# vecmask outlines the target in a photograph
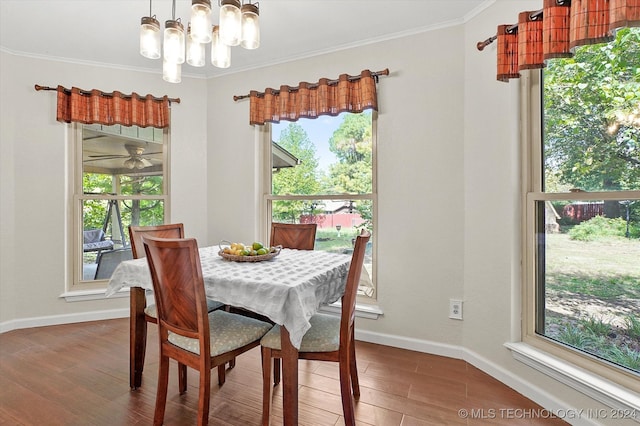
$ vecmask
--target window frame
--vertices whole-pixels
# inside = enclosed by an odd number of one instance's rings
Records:
[[[68,135],[70,140],[68,160],[69,164],[68,196],[69,207],[67,241],[68,252],[66,288],[63,296],[70,300],[75,300],[68,294],[77,293],[92,293],[98,291],[102,292],[108,286],[108,279],[90,280],[84,280],[82,271],[83,243],[83,203],[88,200],[96,199],[101,200],[162,200],[164,209],[164,222],[166,223],[170,215],[170,165],[169,161],[170,153],[170,138],[169,127],[162,129],[163,165],[163,189],[161,195],[134,195],[84,194],[83,187],[83,130],[84,124],[74,122],[68,126]],[[127,237],[128,235],[126,227],[123,231]]]
[[[378,221],[377,166],[377,111],[371,109],[372,119],[372,192],[368,194],[354,194],[306,195],[272,195],[272,170],[271,166],[272,144],[272,123],[266,123],[262,126],[258,126],[258,137],[261,148],[261,155],[262,195],[259,208],[262,213],[259,227],[260,234],[263,235],[264,241],[268,241],[271,226],[272,212],[271,205],[272,201],[291,200],[304,200],[308,199],[323,200],[347,199],[352,200],[371,200],[373,204],[373,231],[377,231]],[[378,286],[377,279],[377,238],[372,238],[372,261],[371,278],[374,288],[374,297],[358,295],[356,301],[360,305],[377,305]],[[382,312],[376,308],[369,311],[374,319]]]
[[[545,289],[539,289],[537,283],[537,261],[540,255],[537,248],[536,221],[536,201],[569,200],[616,200],[640,197],[640,191],[628,191],[545,193],[543,189],[543,147],[542,122],[543,118],[542,87],[543,81],[542,70],[527,70],[521,72],[520,85],[520,119],[522,127],[521,132],[521,164],[522,176],[521,181],[522,235],[522,305],[521,338],[522,342],[568,363],[567,372],[575,366],[636,392],[640,392],[640,381],[635,373],[536,333],[537,310],[536,303],[537,292]]]

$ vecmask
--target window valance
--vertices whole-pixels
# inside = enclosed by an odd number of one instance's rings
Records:
[[[321,79],[316,83],[300,82],[297,87],[282,85],[279,90],[268,88],[263,92],[252,90],[248,96],[234,96],[235,100],[250,97],[250,124],[262,125],[268,122],[279,122],[280,120],[295,121],[301,118],[315,118],[322,115],[337,115],[342,112],[349,112],[358,113],[368,109],[378,110],[376,84],[379,75],[389,75],[389,69],[379,72],[363,71],[357,76],[341,75],[337,80]]]
[[[541,68],[545,66],[545,61],[552,58],[572,56],[573,49],[583,45],[609,42],[613,39],[615,30],[619,28],[640,26],[640,0],[544,0],[542,10],[520,12],[517,24],[498,26],[497,34],[477,44],[477,49],[481,50],[497,39],[497,80],[502,81],[520,77],[519,70]]]
[[[86,91],[75,87],[68,89],[58,85],[55,89],[36,85],[36,90],[57,90],[57,110],[56,119],[61,122],[71,123],[76,122],[87,124],[99,124],[110,125],[119,124],[127,126],[131,126],[164,128],[169,126],[170,120],[170,102],[180,102],[180,99],[171,99],[166,96],[158,98],[148,94],[143,97],[135,93],[127,95],[117,91],[107,93],[97,90]]]

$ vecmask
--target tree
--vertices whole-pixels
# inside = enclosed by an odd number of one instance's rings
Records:
[[[277,143],[300,160],[300,164],[291,168],[284,168],[273,174],[273,185],[272,194],[277,195],[311,195],[320,193],[325,194],[357,194],[372,193],[372,117],[370,112],[362,114],[345,114],[340,125],[334,132],[329,141],[329,150],[337,157],[337,162],[329,166],[327,176],[319,168],[319,163],[316,157],[316,149],[303,127],[295,123],[291,123],[281,133]],[[272,204],[273,218],[294,223],[301,214],[314,214],[320,202],[291,200],[280,200]],[[360,202],[354,204],[354,208],[367,222],[372,219],[372,202]]]
[[[83,230],[96,229],[102,229],[107,209],[106,201],[102,200],[95,200],[86,200],[83,204]],[[83,173],[83,192],[88,193],[102,194],[113,192],[113,185],[111,175],[92,173]]]
[[[273,174],[272,182],[274,195],[292,195],[317,194],[320,190],[319,176],[317,171],[318,165],[315,148],[304,128],[296,123],[290,123],[288,127],[281,131],[280,137],[277,143],[282,147],[300,160],[300,164],[294,167],[284,168]],[[289,201],[279,201],[273,203],[273,217],[283,221],[296,222],[300,215],[314,209],[307,202],[295,200]]]
[[[329,186],[334,193],[372,193],[372,113],[362,113],[360,114],[347,114],[339,127],[335,131],[329,141],[330,151],[336,155],[338,163],[331,165],[329,171]]]
[[[85,193],[100,194],[114,194],[114,179],[119,179],[120,195],[158,195],[162,193],[162,176],[137,176],[90,173],[83,173],[83,189]],[[117,201],[123,208],[121,212],[121,219],[124,224],[138,225],[142,224],[147,225],[161,224],[164,220],[164,206],[162,201],[154,200],[135,200],[125,201]],[[108,209],[108,199],[92,199],[84,201],[83,208],[83,229],[94,229],[103,227]],[[113,223],[111,229],[107,226],[107,234],[114,232]],[[111,212],[113,216],[107,221],[115,221],[115,213]]]
[[[372,192],[372,114],[368,112],[359,114],[347,114],[339,127],[335,131],[329,141],[330,150],[337,156],[338,163],[331,165],[329,169],[328,186],[333,193],[363,194]],[[354,205],[355,209],[365,221],[367,227],[371,229],[373,203],[366,201],[361,201]]]
[[[589,191],[600,190],[623,190],[640,189],[640,28],[627,28],[618,31],[616,38],[611,43],[579,47],[572,58],[551,60],[544,72],[545,150],[545,171],[547,188],[553,185],[567,185]],[[618,203],[612,202],[605,209],[606,216],[615,217],[619,215]]]
[[[134,226],[141,225],[155,225],[163,223],[164,219],[164,206],[162,202],[158,200],[131,200],[129,203],[123,200],[122,203],[126,210],[122,216],[130,215],[129,223]],[[124,195],[158,195],[162,193],[162,176],[127,176],[123,175],[121,178],[121,193]]]

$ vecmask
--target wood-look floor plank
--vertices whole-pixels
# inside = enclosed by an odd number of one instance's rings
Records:
[[[11,331],[0,335],[0,426],[65,425],[127,426],[151,424],[154,413],[158,363],[157,328],[150,324],[142,386],[133,392],[128,388],[129,319],[109,320]],[[358,341],[356,346],[361,395],[355,406],[356,424],[360,426],[489,425],[525,424],[534,425],[562,424],[561,419],[528,419],[500,418],[500,409],[540,410],[536,404],[464,361]],[[236,367],[228,370],[226,384],[220,387],[212,374],[210,424],[218,426],[248,426],[261,424],[262,385],[260,352],[258,348],[238,357]],[[302,360],[300,364],[299,397],[299,422],[301,426],[344,426],[337,363]],[[188,370],[188,391],[182,395],[178,394],[177,365],[171,362],[165,425],[195,425],[198,405],[198,373]],[[282,385],[272,387],[271,425],[283,424]],[[460,409],[473,409],[488,415],[481,419],[468,419],[457,414]]]

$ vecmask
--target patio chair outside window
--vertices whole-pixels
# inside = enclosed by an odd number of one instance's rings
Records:
[[[115,244],[110,240],[106,240],[105,234],[102,229],[92,229],[83,231],[83,252],[92,252],[97,251],[99,255],[101,251],[106,250],[113,250]]]

